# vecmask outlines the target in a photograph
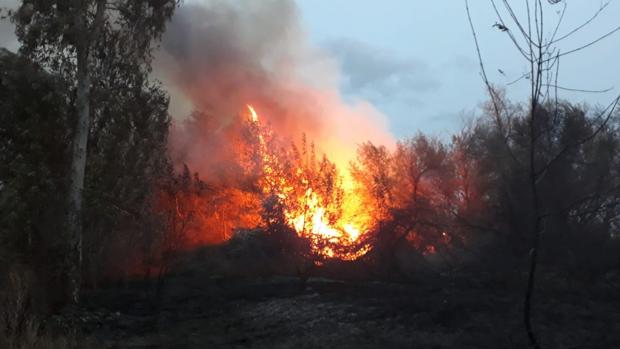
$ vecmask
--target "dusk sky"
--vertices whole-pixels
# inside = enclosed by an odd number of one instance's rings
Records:
[[[298,0],[303,20],[312,41],[331,50],[340,60],[343,76],[341,87],[347,95],[365,97],[389,117],[391,131],[398,137],[410,135],[419,129],[445,136],[458,129],[464,117],[470,117],[485,98],[484,86],[480,77],[477,57],[463,1],[426,1],[386,0],[381,2],[366,0],[352,1]],[[616,87],[606,94],[561,93],[561,97],[576,101],[587,101],[592,104],[607,104],[619,92],[620,84],[620,32],[591,47],[562,60],[559,85],[566,87],[597,90]],[[500,86],[521,76],[528,68],[506,35],[492,26],[497,20],[490,1],[470,1],[470,9],[478,34],[482,52],[489,78]],[[559,43],[562,52],[580,46],[620,25],[620,2],[612,1],[596,20],[573,37]],[[558,29],[559,34],[567,33],[592,16],[605,2],[596,0],[582,1],[568,0],[563,25]],[[508,95],[518,100],[527,99],[528,81],[523,80],[507,88]],[[549,32],[557,21],[562,5],[546,6]],[[516,9],[522,8],[522,1],[512,1]],[[506,75],[499,74],[498,68]]]
[[[324,50],[336,61],[340,68],[340,89],[347,99],[365,99],[388,117],[390,131],[397,137],[412,135],[419,130],[445,137],[457,130],[465,119],[475,116],[479,106],[486,98],[480,75],[474,44],[467,20],[464,1],[354,0],[297,0],[302,28],[307,34],[311,44]],[[607,104],[620,90],[620,32],[608,38],[583,51],[562,59],[559,85],[570,88],[599,90],[614,87],[612,91],[602,94],[590,94],[562,92],[561,96],[575,102],[585,101],[591,104]],[[500,87],[520,76],[529,69],[510,42],[506,34],[492,27],[497,18],[489,1],[470,1],[473,20],[478,32],[482,52],[490,79]],[[580,46],[620,25],[620,2],[614,0],[590,25],[559,44],[561,52]],[[591,17],[604,2],[596,0],[586,1],[567,0],[567,9],[563,24],[559,29],[559,35],[569,32]],[[10,24],[3,22],[0,26],[0,45],[13,50],[17,47]],[[507,88],[508,95],[515,100],[527,99],[528,81],[523,80]],[[558,19],[562,4],[550,6],[545,0],[546,26],[550,32]],[[516,9],[521,9],[521,1],[513,1]],[[15,1],[0,0],[4,6]]]

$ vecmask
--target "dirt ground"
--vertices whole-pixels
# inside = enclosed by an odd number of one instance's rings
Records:
[[[296,277],[244,277],[218,276],[193,271],[170,276],[158,298],[150,286],[143,283],[88,292],[82,309],[71,315],[87,335],[95,339],[104,348],[403,348],[526,348],[527,344],[522,318],[524,275],[487,274],[481,273],[435,274],[396,283],[381,281],[342,281],[318,277],[310,278],[304,286]],[[544,348],[620,348],[620,293],[615,279],[588,286],[543,273],[539,278],[534,308],[534,324]]]

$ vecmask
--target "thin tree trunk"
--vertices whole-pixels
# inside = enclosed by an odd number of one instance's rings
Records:
[[[532,325],[531,315],[532,301],[535,285],[535,281],[538,259],[538,254],[541,229],[541,218],[539,210],[539,203],[536,171],[536,122],[535,115],[538,104],[538,84],[540,80],[537,79],[537,84],[534,89],[535,93],[532,98],[531,114],[530,121],[529,177],[532,199],[532,205],[534,217],[533,224],[533,240],[532,247],[530,251],[530,262],[527,286],[524,303],[524,323],[531,347],[538,349],[540,345]],[[539,64],[537,71],[540,77],[540,70],[542,69]],[[538,60],[542,60],[542,53]]]
[[[530,64],[531,78],[531,104],[529,124],[530,132],[529,165],[529,177],[532,200],[532,206],[534,218],[533,223],[533,242],[530,254],[530,262],[527,286],[524,303],[524,323],[531,347],[538,349],[540,345],[532,325],[531,312],[533,295],[535,287],[535,281],[538,259],[538,253],[540,241],[541,227],[541,216],[539,210],[539,201],[537,184],[536,151],[536,144],[538,136],[536,132],[536,116],[542,82],[542,73],[543,69],[542,64],[544,58],[542,50],[543,41],[542,34],[538,34],[538,51],[536,56],[534,49],[530,43],[530,49],[532,60]],[[542,21],[541,26],[539,33],[542,33]]]
[[[90,128],[90,90],[91,86],[90,65],[90,49],[92,42],[98,40],[105,18],[106,0],[97,0],[95,18],[89,27],[86,22],[88,2],[80,0],[74,0],[75,11],[74,18],[77,35],[76,45],[77,71],[76,77],[77,83],[76,100],[75,104],[77,115],[76,125],[72,143],[72,155],[70,181],[68,196],[67,225],[69,236],[68,241],[70,250],[69,255],[69,280],[72,301],[77,304],[79,300],[81,282],[83,219],[82,206],[86,163],[87,157],[87,145]]]
[[[68,222],[70,254],[69,269],[69,277],[71,296],[73,302],[78,304],[81,281],[82,249],[82,232],[83,228],[82,215],[82,203],[87,153],[87,144],[90,122],[90,73],[88,67],[88,42],[83,39],[77,46],[77,94],[76,101],[77,121],[73,138],[72,151],[71,174],[69,192]],[[84,28],[82,15],[77,14],[76,23],[78,27]]]
[[[530,122],[530,173],[529,173],[532,198],[532,207],[534,212],[533,239],[532,247],[530,251],[530,262],[527,286],[524,303],[524,323],[531,346],[536,349],[540,348],[538,341],[531,322],[531,315],[532,301],[535,284],[535,278],[538,260],[538,253],[541,229],[541,221],[539,211],[538,190],[536,180],[535,156],[536,152],[535,146],[536,138],[534,132],[536,131],[535,126],[535,116],[537,100],[534,100]]]

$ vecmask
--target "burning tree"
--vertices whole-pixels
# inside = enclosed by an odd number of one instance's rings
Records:
[[[273,236],[291,249],[302,249],[303,243],[288,243],[301,239],[307,241],[309,250],[300,254],[318,263],[331,258],[353,260],[365,254],[369,248],[361,238],[368,229],[368,215],[359,210],[357,194],[349,190],[352,186],[340,172],[338,166],[324,155],[319,155],[314,145],[303,134],[299,144],[275,134],[269,124],[263,123],[255,109],[250,105],[223,129],[222,125],[212,124],[208,114],[196,113],[190,123],[202,123],[207,133],[201,137],[208,138],[225,137],[220,150],[223,156],[213,163],[211,170],[203,177],[205,191],[188,193],[185,197],[173,196],[184,201],[182,207],[191,207],[193,214],[185,233],[189,237],[185,246],[226,241],[232,237],[234,230],[241,232],[261,228],[266,236]],[[173,208],[179,203],[168,200]],[[285,236],[292,233],[295,237]]]
[[[253,106],[248,106],[249,114],[249,131],[253,152],[253,163],[250,169],[259,171],[258,184],[264,200],[277,200],[277,205],[269,205],[265,207],[282,207],[284,222],[301,237],[310,240],[313,254],[320,258],[354,259],[364,254],[367,249],[356,245],[356,241],[363,232],[353,223],[347,220],[352,214],[344,203],[346,193],[343,186],[343,180],[335,164],[330,162],[324,154],[318,161],[314,144],[308,145],[306,138],[303,136],[300,149],[292,143],[289,148],[282,145],[282,141],[275,137],[269,128],[262,125]]]
[[[314,145],[303,134],[299,143],[277,136],[268,123],[264,123],[254,107],[249,105],[225,130],[219,125],[210,125],[204,114],[194,114],[198,119],[190,122],[202,122],[221,134],[205,134],[205,138],[227,135],[220,149],[227,159],[221,159],[226,176],[220,179],[219,170],[212,171],[204,179],[209,189],[196,197],[190,198],[196,211],[188,233],[194,237],[194,242],[215,242],[229,240],[232,230],[248,231],[258,227],[263,229],[265,236],[274,236],[290,249],[301,248],[305,244],[291,243],[297,239],[307,240],[309,251],[299,253],[319,264],[328,259],[355,260],[363,256],[374,247],[379,254],[386,253],[389,260],[399,245],[408,245],[423,254],[440,252],[442,256],[450,253],[450,247],[464,241],[465,230],[460,219],[469,215],[475,204],[477,189],[473,180],[475,170],[460,147],[448,146],[437,140],[422,135],[400,142],[394,151],[368,143],[360,146],[357,160],[350,164],[350,171],[346,172],[324,154],[319,155]],[[218,239],[210,238],[221,225],[226,231],[217,234]],[[223,207],[237,207],[224,213]]]

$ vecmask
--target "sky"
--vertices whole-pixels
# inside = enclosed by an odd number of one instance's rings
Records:
[[[445,136],[457,131],[464,121],[476,114],[479,107],[486,97],[474,44],[463,1],[357,0],[297,0],[303,22],[311,41],[330,50],[340,61],[342,74],[341,87],[346,95],[369,99],[376,107],[388,116],[392,132],[398,137],[405,137],[419,130]],[[577,102],[606,105],[620,90],[620,32],[584,51],[564,58],[561,62],[559,85],[566,87],[597,90],[615,87],[613,91],[603,94],[561,93],[561,97]],[[529,68],[504,33],[492,27],[497,18],[489,1],[470,1],[470,8],[479,39],[486,70],[491,81],[501,86],[521,76]],[[559,44],[562,52],[576,47],[620,25],[620,1],[613,1],[591,24]],[[565,0],[567,7],[559,34],[567,33],[591,17],[604,2],[597,0]],[[516,100],[526,100],[529,89],[528,81],[524,80],[507,88],[508,96]],[[549,31],[559,18],[560,5],[546,6]],[[516,9],[523,7],[523,1],[510,1]]]
[[[323,50],[334,59],[340,69],[339,84],[342,95],[351,100],[362,99],[370,102],[387,117],[390,131],[398,138],[410,136],[420,131],[444,137],[458,131],[465,121],[479,114],[479,107],[486,98],[473,40],[466,15],[464,1],[356,0],[295,0],[302,27],[311,44]],[[562,59],[559,85],[570,88],[601,90],[613,87],[612,91],[602,94],[590,94],[562,92],[560,96],[574,102],[585,102],[592,105],[606,105],[620,90],[620,32],[585,50]],[[484,61],[490,80],[499,86],[504,86],[526,72],[528,67],[504,33],[491,26],[498,21],[490,2],[474,0],[470,4],[473,21],[477,31]],[[591,17],[605,1],[597,0],[564,0],[558,5],[545,5],[547,32],[551,32],[564,3],[567,7],[563,23],[558,30],[560,36],[572,30]],[[559,43],[560,51],[566,51],[584,44],[590,40],[620,25],[620,1],[611,1],[608,7],[589,25],[570,38]],[[0,23],[0,45],[15,50],[17,46],[10,23]],[[506,88],[508,96],[514,100],[526,100],[528,92],[528,80],[523,80]],[[523,1],[511,1],[517,10],[522,8]],[[0,0],[0,6],[10,5],[11,0]]]

